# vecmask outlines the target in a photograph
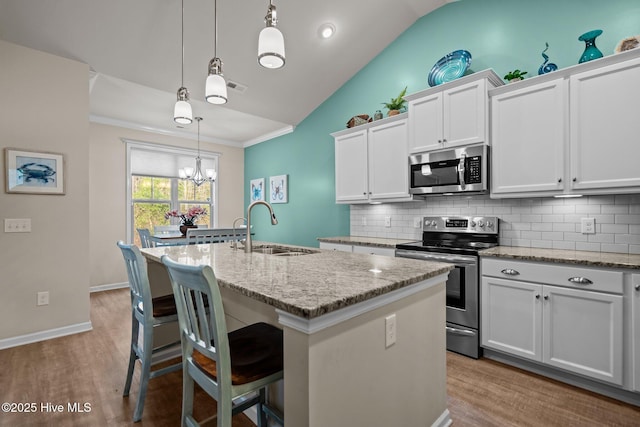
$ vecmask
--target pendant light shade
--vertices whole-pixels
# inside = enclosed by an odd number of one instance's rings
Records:
[[[209,74],[206,81],[205,96],[206,101],[213,104],[225,104],[227,101],[227,89],[226,82],[223,76],[222,69],[222,61],[216,57],[209,62]]]
[[[179,124],[184,125],[192,123],[193,118],[191,105],[189,103],[189,93],[186,87],[184,87],[184,0],[182,0],[182,15],[181,22],[182,42],[181,40],[182,47],[181,70],[181,86],[177,92],[177,101],[174,108],[174,121]]]
[[[277,20],[276,7],[272,4],[270,0],[270,4],[265,19],[266,27],[260,32],[258,44],[258,61],[260,65],[266,68],[277,69],[283,67],[285,63],[285,50],[283,34],[276,28]]]
[[[214,0],[214,22],[215,26],[214,41],[214,57],[210,60],[208,68],[208,75],[205,88],[205,100],[210,103],[219,105],[227,103],[227,91],[226,82],[223,76],[222,65],[222,60],[217,55],[218,24],[217,23],[217,0]]]
[[[189,102],[189,95],[188,91],[185,87],[181,87],[178,91],[177,96],[178,99],[175,105],[174,112],[174,121],[179,124],[186,125],[192,123],[192,108]]]

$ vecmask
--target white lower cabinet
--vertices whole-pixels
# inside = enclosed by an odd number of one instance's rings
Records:
[[[632,366],[633,372],[633,390],[640,392],[640,274],[632,274],[632,283],[633,287],[631,304],[632,308],[632,319],[631,323],[632,341],[632,358],[633,362]]]
[[[349,244],[342,244],[327,242],[320,242],[319,245],[319,249],[323,249],[346,252],[353,252],[353,246]]]
[[[482,260],[481,302],[481,346],[490,348],[619,386],[623,385],[623,312],[622,273],[551,265],[487,259]],[[549,285],[543,279],[553,276],[552,284],[566,282],[566,286]],[[620,295],[609,293],[619,291]]]
[[[395,257],[395,249],[382,247],[370,246],[343,244],[327,242],[320,242],[319,246],[321,250],[322,249],[326,249],[347,252],[360,253],[389,256]]]

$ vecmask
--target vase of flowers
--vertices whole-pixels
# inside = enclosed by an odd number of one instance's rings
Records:
[[[197,221],[198,217],[208,215],[205,209],[199,206],[192,206],[187,212],[183,213],[175,210],[165,213],[165,219],[174,218],[180,218],[180,230],[183,235],[186,235],[187,228],[196,228],[195,221]]]

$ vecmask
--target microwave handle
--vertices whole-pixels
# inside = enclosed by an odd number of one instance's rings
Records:
[[[458,167],[458,176],[461,188],[464,189],[466,185],[466,184],[464,179],[465,175],[466,154],[462,152],[460,159]]]

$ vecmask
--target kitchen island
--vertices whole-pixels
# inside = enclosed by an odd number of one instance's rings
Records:
[[[289,256],[235,250],[227,243],[142,249],[148,261],[150,280],[155,293],[167,293],[170,289],[166,271],[160,263],[161,256],[166,254],[176,261],[192,265],[207,264],[212,266],[220,285],[230,330],[258,321],[265,321],[283,328],[285,349],[284,386],[284,409],[286,425],[298,427],[352,426],[444,426],[450,423],[446,402],[445,309],[445,282],[452,265],[365,254],[351,254],[297,247],[303,254]],[[254,247],[265,246],[259,242],[254,242]]]

